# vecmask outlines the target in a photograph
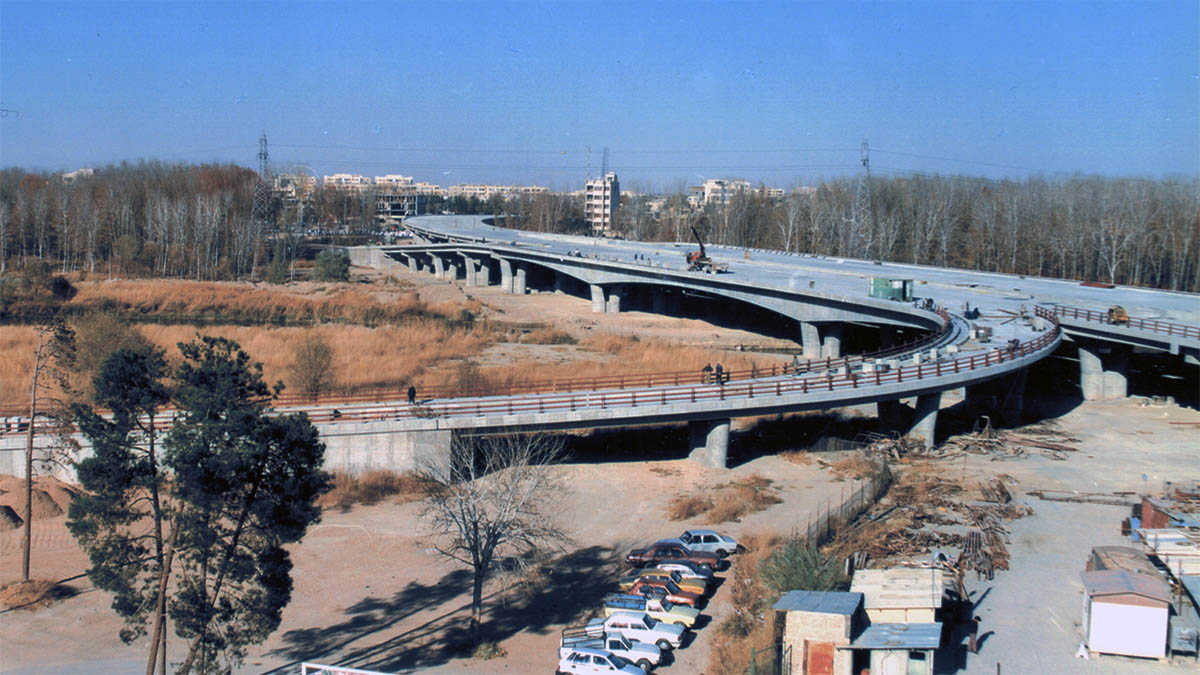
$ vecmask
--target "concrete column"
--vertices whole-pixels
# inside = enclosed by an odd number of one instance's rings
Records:
[[[436,278],[441,279],[445,278],[445,267],[444,262],[440,256],[434,255],[433,254],[432,259],[434,274]]]
[[[802,350],[805,358],[817,358],[821,352],[821,343],[820,332],[817,324],[806,322],[801,322],[800,326]]]
[[[563,274],[556,270],[552,272],[554,276],[553,285],[553,291],[556,293],[565,293],[566,286]]]
[[[415,272],[419,272],[421,266],[419,260],[414,256],[408,256],[407,259],[409,270]]]
[[[589,286],[592,304],[592,313],[603,313],[605,310],[605,293],[603,287],[594,284]]]
[[[908,409],[900,400],[894,400],[890,401],[878,401],[877,407],[880,429],[882,433],[889,433],[895,431],[901,431],[908,428],[906,417]]]
[[[731,419],[725,419],[689,421],[688,425],[690,446],[689,458],[709,468],[726,468]]]
[[[667,294],[658,290],[652,290],[652,312],[656,314],[663,315],[667,314]]]
[[[621,310],[621,299],[622,287],[618,285],[610,286],[605,307],[605,313],[619,313]]]
[[[938,412],[941,401],[941,392],[922,395],[917,397],[912,426],[908,438],[923,438],[925,447],[930,449],[934,444],[934,436]]]
[[[445,267],[445,271],[444,278],[452,282],[457,280],[457,276],[458,266],[452,257],[444,263]]]
[[[491,285],[490,266],[490,261],[486,258],[482,258],[478,260],[478,266],[476,270],[476,285],[485,287]]]
[[[1019,426],[1023,415],[1024,394],[1027,377],[1028,368],[1023,368],[1011,374],[998,379],[1002,395],[1000,409],[1000,421],[1007,426]]]
[[[1081,387],[1084,400],[1107,400],[1127,397],[1127,384],[1128,362],[1130,348],[1126,346],[1100,343],[1088,341],[1079,341],[1080,378]]]
[[[509,293],[513,292],[513,271],[511,261],[502,258],[499,262],[501,278],[501,287],[503,291]]]
[[[516,263],[513,278],[513,294],[525,295],[526,291],[526,265],[523,263]]]
[[[838,358],[842,355],[840,347],[843,333],[843,325],[840,323],[828,323],[819,325],[821,338],[821,351],[820,356],[823,358]]]
[[[469,287],[476,286],[476,270],[478,266],[478,260],[464,254],[462,257],[465,275],[465,285]]]

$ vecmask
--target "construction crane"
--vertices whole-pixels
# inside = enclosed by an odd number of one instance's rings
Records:
[[[688,271],[700,271],[712,274],[728,271],[728,263],[717,263],[707,256],[706,250],[702,240],[695,227],[689,224],[689,227],[699,246],[699,250],[686,253],[687,266]]]

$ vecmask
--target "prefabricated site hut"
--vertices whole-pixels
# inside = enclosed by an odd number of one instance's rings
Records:
[[[840,647],[848,647],[863,620],[861,616],[862,595],[858,593],[794,590],[785,593],[773,607],[776,611],[784,614],[783,647],[787,656],[784,660],[783,675],[852,675],[853,655]]]
[[[1137,574],[1121,569],[1083,572],[1085,594],[1083,612],[1084,640],[1089,652],[1162,659],[1166,657],[1168,622],[1171,609],[1169,589],[1164,579],[1145,574]]]
[[[864,569],[855,571],[850,591],[862,593],[864,609],[871,623],[915,622],[928,624],[937,621],[943,604],[945,590],[943,569],[890,568],[886,569]]]

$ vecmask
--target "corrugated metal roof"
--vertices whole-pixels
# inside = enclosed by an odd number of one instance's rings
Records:
[[[942,625],[939,621],[932,623],[877,623],[869,626],[849,644],[849,649],[936,649],[940,646]]]
[[[1194,575],[1184,575],[1179,578],[1182,584],[1191,596],[1194,603],[1196,602],[1200,602],[1200,576]]]
[[[1082,577],[1085,589],[1089,596],[1096,597],[1126,594],[1134,594],[1166,603],[1170,602],[1169,587],[1162,578],[1143,574],[1135,574],[1122,570],[1102,570],[1083,573]]]
[[[829,592],[797,590],[785,593],[774,606],[775,610],[792,611],[801,611],[847,615],[853,615],[861,605],[863,597],[861,593],[851,592]]]
[[[889,568],[891,569],[866,569],[855,571],[850,590],[863,593],[864,597],[864,605],[867,609],[886,608],[894,609],[941,608],[944,590],[944,572],[940,569]]]

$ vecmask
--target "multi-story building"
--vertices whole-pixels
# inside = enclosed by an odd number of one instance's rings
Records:
[[[413,188],[417,194],[424,196],[435,196],[446,197],[446,191],[440,186],[424,182],[414,184]]]
[[[372,185],[372,180],[362,175],[354,174],[339,173],[339,174],[328,175],[323,177],[323,185],[327,188],[334,188],[345,189],[355,191],[364,191]]]
[[[84,178],[91,177],[95,171],[91,168],[84,167],[71,172],[61,174],[60,176],[63,181],[68,184],[72,183],[79,179]]]
[[[694,186],[690,188],[689,203],[696,207],[711,204],[715,204],[719,206],[726,206],[735,194],[752,189],[748,181],[737,179],[707,179],[702,186]]]
[[[297,199],[306,196],[316,188],[316,176],[301,174],[278,174],[273,177],[273,190],[287,199]]]
[[[392,175],[378,176],[374,176],[374,184],[378,186],[398,187],[405,186],[413,186],[413,177],[393,174]]]
[[[494,196],[511,196],[549,193],[549,188],[541,186],[495,185],[489,184],[460,184],[449,187],[446,194],[449,198],[460,197],[466,198],[475,197],[485,201]]]
[[[587,181],[585,188],[584,201],[584,209],[585,219],[589,224],[594,234],[607,234],[612,233],[619,221],[620,193],[619,182],[616,173],[610,172],[603,177]]]

